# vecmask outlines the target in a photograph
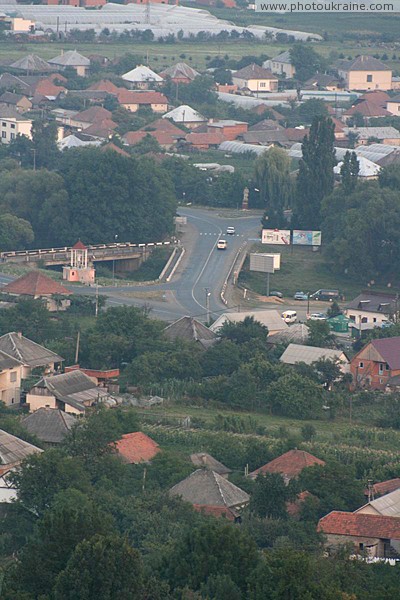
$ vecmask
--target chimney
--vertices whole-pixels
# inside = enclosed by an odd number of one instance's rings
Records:
[[[22,332],[20,331],[18,332],[17,333],[18,338],[22,338]]]
[[[203,465],[206,465],[206,455],[204,454],[202,454],[200,458],[201,458],[201,461]]]

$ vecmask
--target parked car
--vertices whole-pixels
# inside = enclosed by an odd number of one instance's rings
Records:
[[[310,299],[314,300],[327,301],[339,300],[340,299],[340,295],[338,290],[326,289],[320,289],[310,295]]]
[[[227,244],[226,240],[220,239],[217,243],[217,249],[221,250],[225,250],[227,248]]]
[[[283,293],[278,291],[271,291],[268,295],[272,297],[283,298]]]
[[[322,321],[327,319],[327,317],[325,314],[321,313],[313,313],[309,316],[309,320],[316,321]]]
[[[308,294],[305,293],[301,291],[297,291],[294,296],[295,301],[296,300],[303,301],[308,299]]]
[[[235,233],[235,228],[236,227],[231,226],[227,227],[226,233],[229,235],[234,235]]]

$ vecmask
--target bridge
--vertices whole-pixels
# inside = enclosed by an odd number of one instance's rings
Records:
[[[146,259],[148,253],[156,248],[171,245],[170,240],[165,242],[143,243],[136,244],[128,242],[122,243],[100,244],[87,246],[88,252],[88,259],[94,263],[117,261],[119,262],[119,270],[131,270],[138,267],[142,261]],[[39,263],[44,266],[53,266],[69,264],[71,257],[71,247],[64,247],[60,248],[53,248],[0,252],[0,262],[5,263]]]

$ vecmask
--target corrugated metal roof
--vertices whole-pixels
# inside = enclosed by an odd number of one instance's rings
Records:
[[[11,434],[5,431],[0,429],[0,458],[1,464],[6,465],[20,462],[32,454],[43,452],[43,450]]]
[[[386,516],[396,517],[400,517],[400,489],[398,489],[381,497],[368,503],[356,511],[356,513],[361,512],[370,506],[375,510],[381,515]]]
[[[121,76],[123,80],[133,83],[150,82],[161,82],[164,80],[160,76],[147,66],[140,65],[126,73]]]
[[[290,344],[288,346],[280,358],[280,361],[284,363],[293,365],[297,363],[303,362],[309,365],[321,359],[339,361],[344,360],[348,362],[342,350],[329,349],[296,344]]]
[[[163,115],[162,118],[167,119],[171,119],[175,122],[185,123],[186,122],[206,122],[207,118],[202,115],[197,111],[188,105],[182,105],[174,109]]]
[[[21,425],[30,433],[34,435],[40,440],[44,442],[53,444],[62,442],[69,432],[76,421],[76,417],[57,409],[47,408],[40,408],[22,420]]]
[[[174,496],[180,496],[184,500],[193,504],[198,504],[206,506],[222,506],[234,508],[248,503],[250,499],[249,495],[238,487],[213,471],[202,469],[198,469],[185,479],[171,488],[170,494]]]
[[[8,354],[24,364],[31,367],[46,366],[52,363],[62,362],[64,359],[55,353],[25,337],[14,332],[10,332],[0,337],[0,350]]]
[[[262,310],[258,311],[230,312],[221,314],[218,318],[209,328],[216,333],[223,325],[226,321],[236,323],[242,322],[247,317],[252,317],[256,321],[267,327],[269,331],[282,331],[288,329],[288,325],[284,322],[277,310]]]

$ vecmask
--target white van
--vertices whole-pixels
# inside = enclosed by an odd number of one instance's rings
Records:
[[[227,241],[223,239],[219,239],[217,245],[217,249],[222,250],[228,249],[227,248]]]
[[[285,323],[293,323],[297,321],[297,315],[296,311],[291,310],[287,310],[282,313],[281,316]]]

